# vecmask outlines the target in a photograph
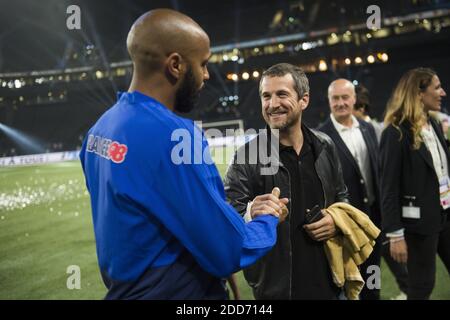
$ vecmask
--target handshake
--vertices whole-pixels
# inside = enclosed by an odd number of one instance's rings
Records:
[[[302,227],[313,240],[318,241],[324,241],[334,237],[337,233],[336,225],[332,217],[324,210],[320,210],[319,206],[316,206],[308,211],[305,216],[305,223]],[[255,197],[250,208],[250,214],[252,218],[262,214],[271,214],[279,218],[279,223],[283,222],[286,218],[288,214],[288,210],[286,206],[289,201],[289,198],[280,198],[280,188],[274,187],[271,194],[266,194]]]
[[[286,218],[288,214],[287,204],[290,200],[288,198],[284,198],[280,199],[280,190],[278,187],[274,187],[271,194],[266,194],[255,197],[251,206],[250,212],[252,219],[258,215],[263,214],[272,214],[279,218],[279,222],[283,222]]]

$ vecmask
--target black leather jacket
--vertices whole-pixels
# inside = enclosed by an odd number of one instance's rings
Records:
[[[275,185],[281,189],[281,197],[290,198],[290,187],[291,183],[289,173],[280,161],[277,150],[272,142],[270,131],[266,129],[254,139],[244,145],[236,152],[233,163],[228,168],[224,182],[227,199],[236,210],[244,216],[248,203],[258,195],[270,193]],[[291,299],[291,281],[292,277],[289,215],[285,222],[278,225],[277,232],[277,242],[270,252],[253,265],[244,270],[244,275],[247,281],[252,288],[256,299]],[[316,171],[321,182],[324,196],[324,202],[321,208],[325,208],[336,202],[343,201],[348,202],[348,193],[343,178],[341,165],[333,142],[326,134],[310,129],[302,125],[303,133],[306,129],[312,140]],[[267,160],[255,151],[264,148],[261,146],[267,146],[271,151],[271,158],[272,162],[267,164]]]

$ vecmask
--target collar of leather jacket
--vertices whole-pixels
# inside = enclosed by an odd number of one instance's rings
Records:
[[[326,144],[326,140],[323,133],[309,128],[303,123],[301,123],[302,133],[303,131],[305,141],[310,141],[312,148],[314,158],[316,161],[320,154],[323,150]],[[273,139],[275,136],[272,132],[269,126],[267,125],[265,130],[262,131],[259,136],[259,139],[263,140],[268,149],[270,146],[271,153],[269,154],[274,155],[273,160],[275,160],[279,166],[283,166],[280,160],[279,153],[279,142],[277,138],[274,142]],[[278,146],[274,144],[278,142]]]

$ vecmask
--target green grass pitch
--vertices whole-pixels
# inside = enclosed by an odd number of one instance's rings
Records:
[[[10,168],[0,168],[0,299],[102,299],[106,291],[98,270],[89,200],[89,196],[86,190],[80,164],[76,162],[59,163],[35,166]],[[450,279],[442,263],[438,261],[436,285],[432,297],[434,299],[450,299]],[[391,274],[383,264],[382,269],[382,298],[388,299],[399,293]],[[72,265],[79,266],[81,271],[81,289],[67,289],[67,281],[71,274],[67,274],[67,268]],[[228,149],[224,152],[216,149],[212,152],[221,174],[225,173],[226,165],[233,150]],[[241,273],[238,273],[239,282],[242,298],[247,299],[254,298]]]

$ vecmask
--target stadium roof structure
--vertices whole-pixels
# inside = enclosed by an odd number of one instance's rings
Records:
[[[105,67],[111,63],[129,60],[125,45],[126,36],[132,23],[139,15],[153,8],[164,7],[176,9],[193,17],[209,34],[216,52],[236,48],[251,47],[272,42],[283,42],[291,40],[307,40],[326,32],[330,33],[349,30],[348,25],[362,30],[368,17],[367,9],[374,1],[366,0],[313,0],[224,0],[220,1],[198,0],[185,1],[179,0],[78,0],[74,1],[62,0],[35,1],[31,0],[18,0],[16,1],[2,1],[0,13],[0,74],[92,66],[96,63]],[[433,16],[449,16],[450,1],[438,0],[403,0],[401,1],[377,1],[384,24],[395,24],[401,22],[402,17],[423,20],[423,14],[427,12]],[[81,30],[69,30],[65,24],[68,17],[67,8],[71,5],[78,5],[81,13]],[[391,17],[400,17],[393,21]]]

